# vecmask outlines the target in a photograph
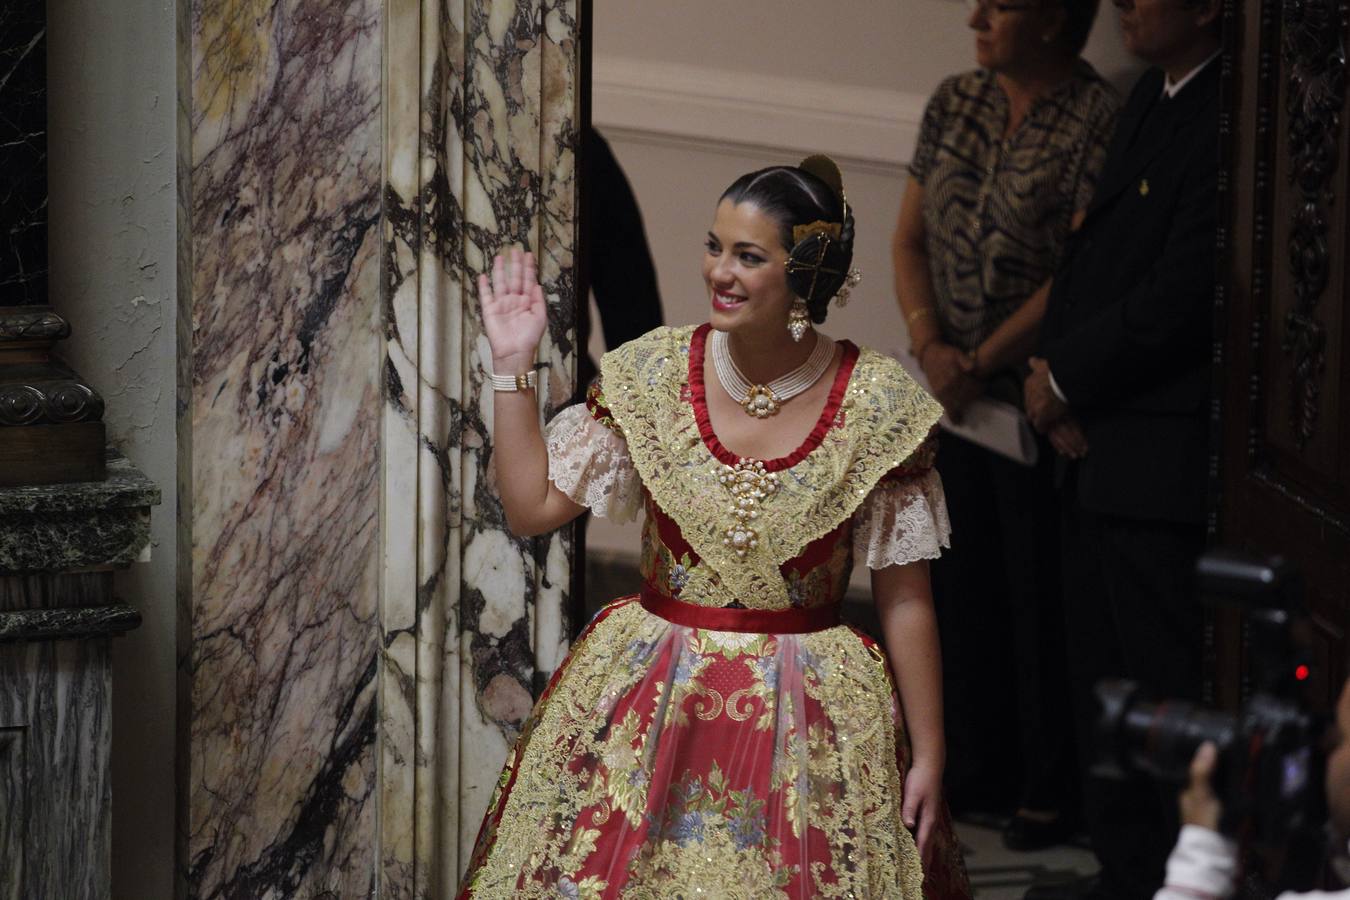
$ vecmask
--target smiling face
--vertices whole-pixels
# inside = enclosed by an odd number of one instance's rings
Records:
[[[775,328],[786,335],[786,324],[794,296],[787,283],[785,264],[788,254],[781,242],[779,223],[751,203],[734,204],[730,199],[720,202],[706,242],[702,270],[712,307],[710,322],[720,331],[751,333]]]

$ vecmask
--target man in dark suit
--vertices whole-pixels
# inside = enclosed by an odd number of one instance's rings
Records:
[[[1055,278],[1025,394],[1027,413],[1063,455],[1062,473],[1066,622],[1078,730],[1084,758],[1090,757],[1096,706],[1090,688],[1103,677],[1129,677],[1160,696],[1197,698],[1201,687],[1201,615],[1190,577],[1205,540],[1208,387],[1215,258],[1220,0],[1115,0],[1127,49],[1153,66],[1137,83],[1121,114],[1096,191]],[[1088,897],[1149,898],[1162,883],[1165,859],[1176,834],[1175,798],[1150,783],[1119,784],[1089,778],[1084,786],[1087,824],[1102,870],[1097,878],[1062,886],[1032,888],[1027,898]]]

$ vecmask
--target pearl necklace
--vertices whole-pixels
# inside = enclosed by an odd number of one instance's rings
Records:
[[[811,387],[828,368],[833,358],[834,343],[818,333],[814,348],[802,365],[765,385],[752,385],[739,370],[732,358],[727,333],[714,330],[709,341],[714,367],[719,380],[729,396],[741,405],[747,415],[762,419],[777,414],[782,404]]]

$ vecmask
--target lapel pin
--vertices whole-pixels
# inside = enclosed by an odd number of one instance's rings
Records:
[[[1138,189],[1140,196],[1147,197],[1150,191],[1150,186],[1148,180],[1145,178],[1140,181]]]

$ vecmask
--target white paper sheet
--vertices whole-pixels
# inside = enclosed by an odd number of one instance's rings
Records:
[[[1031,425],[1026,417],[1017,407],[1002,401],[981,397],[972,402],[967,408],[961,422],[957,424],[944,415],[939,424],[943,430],[963,438],[1026,466],[1034,466],[1038,458],[1038,445]],[[916,359],[906,351],[894,351],[893,355],[916,381],[932,393],[927,379]]]

